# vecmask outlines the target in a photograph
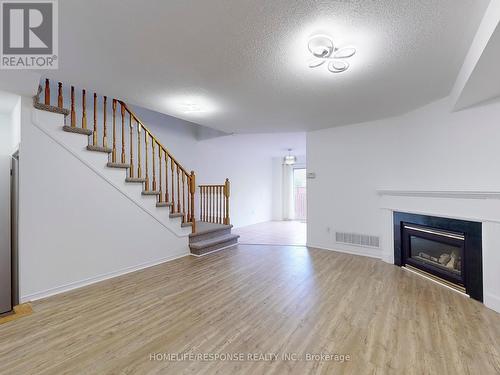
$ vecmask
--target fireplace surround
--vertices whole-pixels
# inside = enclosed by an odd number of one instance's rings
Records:
[[[399,266],[403,266],[429,277],[460,291],[479,301],[483,302],[482,253],[482,224],[478,222],[468,221],[400,212],[394,212],[394,263]]]

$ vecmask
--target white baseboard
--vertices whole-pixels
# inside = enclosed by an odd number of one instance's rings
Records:
[[[487,292],[484,292],[484,304],[489,308],[499,313],[500,313],[500,297]]]
[[[190,255],[187,251],[183,253],[164,258],[144,263],[137,265],[124,268],[118,270],[67,284],[42,291],[21,296],[19,301],[22,303],[41,299],[58,294],[76,289],[109,279],[130,273],[154,266]]]
[[[309,243],[307,243],[307,247],[315,248],[325,250],[337,252],[350,254],[355,255],[364,256],[377,259],[381,259],[381,254],[375,254],[373,249],[361,247],[357,247],[349,250],[336,248],[337,249],[328,248],[320,245],[316,245]],[[380,253],[380,249],[378,249],[374,251],[376,251]]]
[[[389,264],[394,264],[394,256],[395,255],[391,254],[388,255],[383,252],[382,252],[383,254],[381,258],[383,261]]]

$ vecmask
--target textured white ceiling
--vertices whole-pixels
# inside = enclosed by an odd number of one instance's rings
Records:
[[[317,129],[382,118],[402,113],[444,96],[448,95],[489,0],[340,0],[336,1],[248,0],[178,0],[174,1],[98,0],[60,0],[60,70],[47,73],[52,77],[118,97],[132,103],[227,132],[279,132]],[[354,45],[359,51],[351,60],[351,70],[342,74],[335,75],[319,68],[312,70],[307,67],[307,38],[316,32],[329,33],[339,45]],[[213,112],[189,115],[175,110],[170,103],[181,97],[198,97],[210,103]]]

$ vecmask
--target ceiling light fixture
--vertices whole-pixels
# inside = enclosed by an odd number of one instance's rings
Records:
[[[291,154],[292,149],[288,149],[288,155],[285,156],[283,160],[283,163],[286,165],[293,165],[295,164],[297,159],[296,156],[292,155]]]
[[[199,104],[190,102],[186,102],[181,104],[184,113],[189,114],[201,113],[206,112],[206,109],[202,108]]]
[[[351,47],[337,48],[330,37],[326,35],[315,35],[310,38],[308,44],[308,49],[313,57],[309,62],[309,67],[314,68],[318,67],[328,62],[327,69],[333,73],[340,73],[345,71],[350,67],[349,63],[344,60],[351,57],[356,53],[356,49]]]
[[[215,101],[212,100],[209,96],[201,94],[189,94],[179,93],[166,98],[165,102],[165,106],[169,114],[176,116],[180,116],[183,118],[199,118],[211,116],[218,112],[220,108]]]

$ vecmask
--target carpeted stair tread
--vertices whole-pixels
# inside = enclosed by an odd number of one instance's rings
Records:
[[[92,135],[93,131],[89,129],[84,129],[79,127],[63,126],[63,130],[66,132],[68,132],[85,135],[88,136]]]
[[[227,242],[229,242],[233,240],[237,240],[239,237],[239,235],[233,234],[227,234],[222,236],[209,239],[193,243],[189,245],[191,249],[198,250]]]
[[[107,147],[101,146],[88,145],[87,148],[87,150],[91,151],[107,153],[111,153],[112,151],[113,150]]]
[[[114,168],[122,168],[126,169],[130,168],[130,164],[126,163],[110,162],[108,162],[107,165],[107,167]]]

